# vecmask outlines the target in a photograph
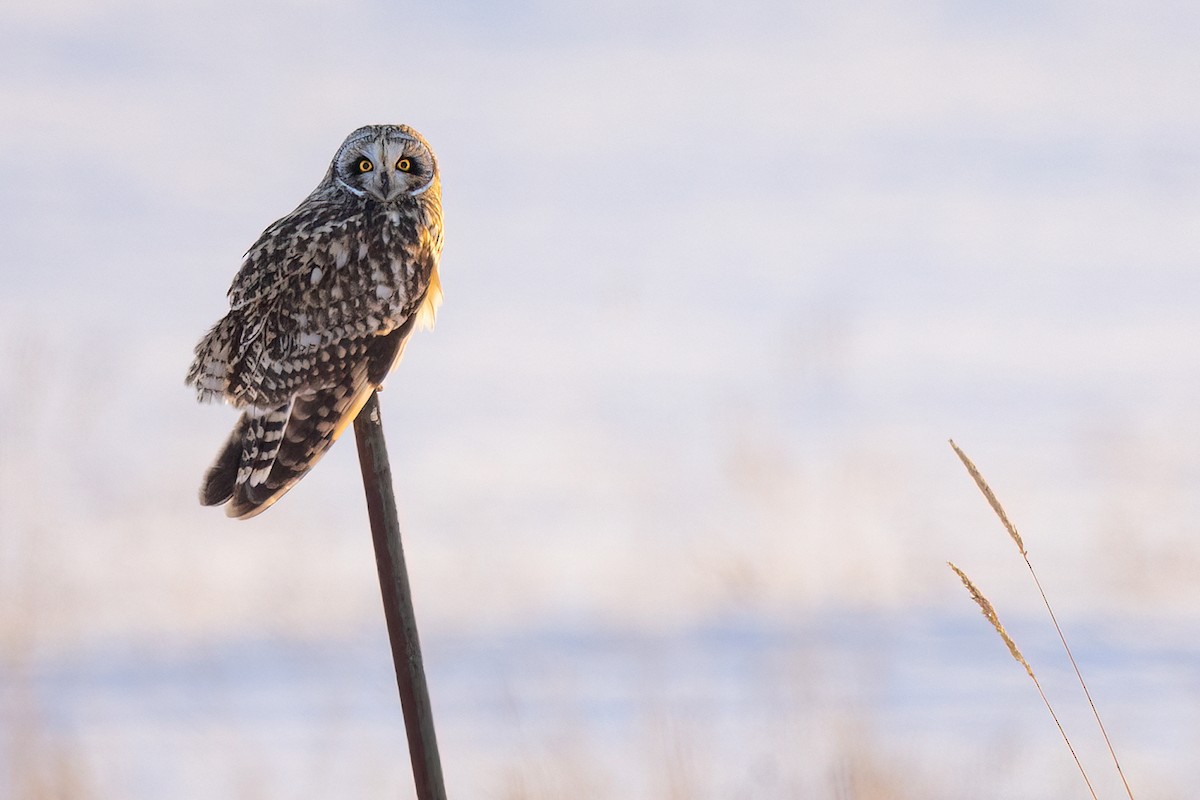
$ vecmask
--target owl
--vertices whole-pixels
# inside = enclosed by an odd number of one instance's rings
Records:
[[[338,149],[321,183],[294,211],[270,225],[248,251],[228,293],[231,309],[200,341],[186,379],[202,401],[223,400],[243,413],[203,480],[199,499],[204,506],[224,504],[227,516],[243,519],[258,515],[297,483],[341,434],[398,361],[414,328],[431,327],[442,298],[438,267],[443,241],[440,179],[436,157],[422,135],[405,125],[370,125],[351,132]]]

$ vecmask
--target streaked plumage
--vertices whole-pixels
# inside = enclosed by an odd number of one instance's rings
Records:
[[[431,326],[441,298],[438,263],[442,247],[441,186],[435,156],[423,138],[408,126],[374,125],[354,130],[340,147],[321,183],[293,212],[272,224],[251,247],[229,291],[231,311],[199,342],[187,379],[203,400],[221,399],[244,412],[204,480],[199,497],[204,505],[226,504],[227,515],[245,519],[263,511],[302,478],[349,423],[399,359],[414,326]]]

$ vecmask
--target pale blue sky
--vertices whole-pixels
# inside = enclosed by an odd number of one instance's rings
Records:
[[[0,400],[27,413],[14,419],[4,502],[15,527],[47,513],[21,481],[30,470],[61,475],[69,497],[45,524],[73,535],[109,527],[137,540],[162,526],[220,538],[229,524],[193,503],[194,485],[234,415],[194,404],[180,383],[194,341],[224,310],[224,292],[248,243],[312,189],[345,133],[366,121],[407,121],[429,137],[443,164],[447,216],[446,303],[438,331],[418,338],[385,395],[413,526],[438,569],[484,574],[515,551],[529,576],[519,588],[480,579],[499,615],[558,601],[572,613],[642,617],[639,592],[659,593],[663,614],[687,617],[745,599],[723,594],[728,562],[749,573],[764,614],[825,602],[928,602],[949,590],[940,561],[968,550],[962,530],[987,523],[943,443],[956,435],[1028,513],[1092,569],[1078,588],[1080,603],[1100,595],[1170,605],[1190,581],[1133,579],[1105,566],[1111,550],[1097,529],[1127,516],[1126,540],[1149,565],[1200,564],[1191,524],[1200,432],[1196,244],[1200,205],[1199,11],[1186,3],[869,3],[832,7],[782,3],[473,4],[306,3],[293,5],[54,2],[8,8],[0,34],[0,228],[5,244],[0,363],[10,376]],[[350,450],[345,447],[255,529],[319,528],[360,511]]]

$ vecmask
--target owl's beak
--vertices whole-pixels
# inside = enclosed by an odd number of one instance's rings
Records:
[[[385,201],[390,200],[391,190],[391,177],[385,170],[378,175],[378,179],[381,199]]]

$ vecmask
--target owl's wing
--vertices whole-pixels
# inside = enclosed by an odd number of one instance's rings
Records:
[[[279,294],[286,282],[316,268],[326,272],[333,266],[344,266],[362,241],[363,217],[342,206],[309,199],[290,214],[276,221],[265,230],[247,252],[228,292],[231,309],[236,310],[271,299]],[[302,290],[303,281],[296,283]]]
[[[437,249],[417,236],[413,246],[392,248],[386,253],[375,243],[368,244],[360,229],[348,225],[341,240],[327,235],[313,247],[298,248],[285,255],[283,248],[260,248],[261,274],[241,275],[235,285],[240,302],[200,342],[186,382],[197,387],[201,399],[225,399],[237,406],[276,407],[302,389],[330,385],[341,378],[332,371],[355,349],[350,344],[359,339],[385,335],[413,320],[417,327],[430,327],[443,294],[437,272]]]

